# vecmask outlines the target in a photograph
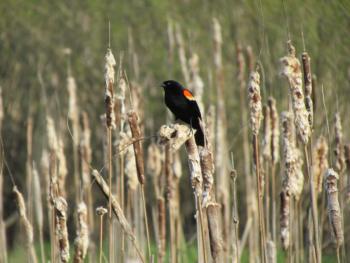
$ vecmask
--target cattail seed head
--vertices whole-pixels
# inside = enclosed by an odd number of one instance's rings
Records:
[[[248,94],[250,113],[250,123],[253,135],[258,135],[261,123],[262,117],[262,107],[260,91],[260,76],[258,72],[256,71],[252,71],[254,72],[251,72],[249,81],[248,86]]]
[[[295,117],[295,122],[297,133],[299,137],[303,144],[307,144],[310,136],[311,131],[308,118],[309,114],[306,109],[304,101],[304,97],[302,87],[302,79],[301,68],[299,60],[295,56],[295,48],[292,46],[290,41],[288,41],[288,46],[289,54],[286,56],[280,59],[281,67],[281,75],[287,78],[289,83],[292,100],[292,104]]]
[[[114,86],[114,77],[115,73],[114,68],[116,64],[116,62],[111,50],[112,49],[108,49],[106,54],[105,57],[105,80],[106,84],[105,93],[105,97],[106,119],[106,123],[108,128],[113,129],[116,127],[115,124],[115,118],[114,108],[115,100],[113,84]]]
[[[77,210],[78,224],[77,236],[74,242],[75,247],[75,251],[74,262],[76,263],[80,262],[84,262],[84,259],[86,256],[89,244],[89,233],[87,221],[87,207],[85,203],[81,202],[78,206]]]
[[[96,210],[97,215],[101,216],[105,215],[108,211],[107,209],[101,206],[99,207],[97,207]]]
[[[344,240],[342,225],[342,216],[339,203],[338,197],[338,193],[337,180],[339,179],[339,175],[332,168],[328,168],[325,174],[325,188],[327,196],[327,203],[328,215],[331,228],[331,233],[334,244],[338,247],[342,245]]]

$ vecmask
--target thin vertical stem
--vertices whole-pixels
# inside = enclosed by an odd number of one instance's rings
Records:
[[[103,215],[101,215],[100,218],[100,237],[99,252],[99,263],[102,263],[103,247]]]
[[[151,258],[152,253],[151,255],[150,239],[148,223],[147,213],[146,206],[144,190],[144,184],[142,184],[140,185],[141,189],[141,194],[143,206],[145,222],[146,234],[147,242],[148,254],[150,260]]]
[[[261,191],[262,183],[260,171],[259,152],[258,139],[258,135],[254,135],[253,138],[254,158],[256,172],[257,186],[257,195],[259,220],[260,238],[261,254],[262,262],[266,262],[266,253],[265,249],[266,241],[265,230],[263,204],[262,202],[263,196]]]
[[[304,151],[306,160],[307,170],[309,181],[311,199],[312,215],[314,231],[315,243],[316,256],[316,260],[318,263],[322,262],[321,261],[320,242],[318,232],[318,226],[317,207],[317,203],[315,197],[315,189],[314,184],[313,175],[310,170],[309,160],[307,148],[307,145],[304,146]]]
[[[272,193],[271,191],[272,199],[272,238],[275,244],[277,244],[276,241],[276,220],[276,188],[275,169],[275,164],[272,163],[271,168],[271,175],[272,181],[271,179],[272,187]]]
[[[112,130],[109,126],[107,129],[108,151],[108,170],[109,190],[109,202],[108,206],[109,226],[109,262],[113,262],[113,252],[112,254],[113,248],[113,233],[112,228],[113,230],[112,213]]]

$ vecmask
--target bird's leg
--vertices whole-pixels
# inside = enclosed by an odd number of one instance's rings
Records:
[[[193,129],[192,122],[192,117],[190,120],[190,133],[194,134],[193,133]]]

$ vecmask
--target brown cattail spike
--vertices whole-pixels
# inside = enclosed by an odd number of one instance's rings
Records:
[[[144,168],[144,163],[143,154],[142,143],[141,132],[140,128],[138,124],[138,117],[136,112],[131,110],[128,114],[128,120],[134,142],[133,144],[135,156],[137,171],[138,179],[140,184],[142,185],[145,183]]]
[[[307,52],[303,52],[302,57],[302,61],[304,77],[305,93],[305,102],[306,110],[308,111],[309,117],[308,115],[309,124],[312,130],[313,124],[313,110],[312,91],[312,78],[311,69],[310,58]]]

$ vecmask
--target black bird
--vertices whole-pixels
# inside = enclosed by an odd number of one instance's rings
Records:
[[[200,120],[202,119],[200,110],[196,101],[194,97],[190,91],[182,86],[181,84],[173,80],[168,80],[163,82],[161,86],[164,88],[165,93],[164,97],[166,106],[170,109],[171,112],[175,115],[176,119],[179,119],[188,124],[196,130],[195,136],[195,140],[197,145],[204,146],[204,134],[202,128],[200,124]]]

